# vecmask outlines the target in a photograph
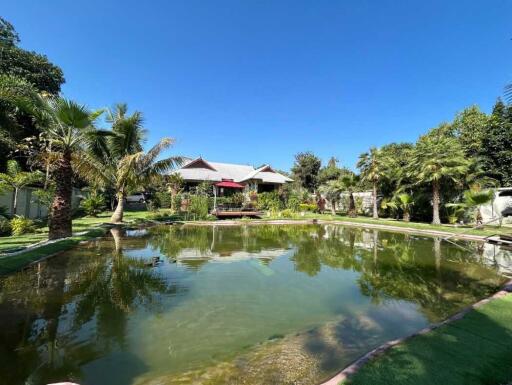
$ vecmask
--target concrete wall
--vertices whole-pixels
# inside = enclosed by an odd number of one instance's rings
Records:
[[[43,218],[48,216],[48,210],[43,206],[35,202],[35,197],[33,196],[33,192],[38,189],[30,187],[28,187],[20,190],[18,194],[17,209],[17,215],[23,216],[34,219],[37,218]],[[14,198],[12,190],[4,190],[0,195],[0,206],[4,206],[6,208],[9,215],[13,214],[12,210],[13,200]],[[79,206],[81,198],[81,190],[73,188],[72,204],[74,209]]]
[[[505,208],[512,207],[512,196],[500,196],[500,194],[512,192],[512,188],[501,188],[496,191],[495,197],[493,202],[486,205],[482,206],[481,211],[482,217],[484,222],[486,222],[500,215],[500,214]],[[504,218],[503,223],[512,223],[512,218],[509,217],[505,219]],[[492,225],[498,225],[499,222],[489,224]]]

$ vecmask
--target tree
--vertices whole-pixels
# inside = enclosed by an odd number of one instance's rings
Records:
[[[180,174],[176,173],[172,173],[167,177],[167,181],[166,185],[171,196],[171,200],[170,209],[173,214],[176,210],[176,198],[180,193],[183,189],[184,181]]]
[[[481,155],[483,150],[483,141],[487,127],[488,127],[489,119],[485,113],[481,112],[478,106],[474,105],[467,108],[457,114],[451,125],[453,134],[457,137],[460,142],[463,149],[467,156],[473,157],[477,157]]]
[[[361,154],[358,161],[357,166],[360,169],[362,181],[370,182],[372,185],[373,216],[374,219],[378,219],[378,209],[377,202],[378,198],[377,194],[378,184],[380,180],[384,177],[385,170],[385,166],[382,158],[382,154],[380,150],[374,147],[372,147],[369,152]]]
[[[413,151],[409,168],[409,172],[416,180],[416,184],[427,184],[431,186],[432,192],[432,204],[433,210],[432,223],[437,225],[441,223],[439,212],[442,182],[445,181],[451,181],[456,184],[460,184],[468,172],[472,162],[466,156],[459,142],[454,138],[441,135],[434,133],[430,133],[420,137]]]
[[[494,192],[491,190],[481,190],[479,186],[476,185],[464,192],[463,201],[460,203],[453,203],[446,206],[456,209],[467,210],[473,210],[474,218],[477,225],[482,224],[482,220],[481,207],[486,204],[492,201],[494,197]]]
[[[21,49],[17,46],[20,41],[19,37],[13,26],[6,19],[0,18],[0,75],[11,82],[11,94],[18,98],[12,91],[20,91],[22,97],[28,88],[32,88],[39,92],[57,95],[60,91],[60,87],[65,82],[62,70],[57,66],[53,64],[43,55]],[[0,98],[0,149],[0,170],[4,169],[8,155],[16,149],[16,144],[28,137],[37,137],[40,133],[36,126],[33,118],[24,108],[20,108],[17,102],[8,98]],[[17,79],[18,84],[14,87],[13,79]]]
[[[293,178],[299,182],[301,186],[305,188],[311,192],[317,188],[318,184],[318,177],[319,171],[321,167],[321,160],[315,155],[311,152],[302,152],[295,155],[295,162],[292,169]]]
[[[112,126],[111,136],[101,138],[89,152],[76,162],[78,173],[88,181],[96,186],[115,189],[117,205],[111,219],[111,223],[119,223],[123,221],[125,199],[130,190],[141,188],[146,184],[153,183],[162,176],[161,173],[177,165],[181,164],[182,160],[180,157],[172,157],[162,160],[156,160],[161,152],[173,145],[173,140],[169,138],[164,138],[145,154],[142,145],[146,131],[143,127],[143,114],[137,111],[127,116],[127,104],[119,104],[107,112],[107,120]]]
[[[414,202],[412,196],[406,193],[402,193],[397,196],[397,206],[402,210],[404,223],[405,222],[409,222],[410,220],[410,212],[411,208],[414,204]]]
[[[73,174],[72,159],[81,159],[86,149],[94,147],[99,141],[100,136],[108,135],[108,132],[97,130],[94,126],[94,121],[103,111],[90,112],[84,105],[80,105],[75,102],[59,97],[44,97],[40,99],[42,104],[38,106],[39,112],[36,111],[39,126],[43,132],[45,141],[51,145],[53,161],[51,169],[52,175],[55,182],[55,195],[50,209],[49,232],[49,239],[56,239],[70,236],[72,232],[71,212],[72,206],[72,178]]]
[[[13,196],[12,211],[13,215],[17,215],[17,210],[18,196],[19,192],[22,188],[26,186],[40,181],[43,179],[43,175],[40,171],[30,172],[23,172],[19,164],[16,160],[9,160],[7,163],[7,173],[0,173],[0,185],[5,185],[13,189]]]
[[[341,177],[341,183],[343,186],[344,191],[348,193],[348,198],[349,202],[348,207],[348,213],[349,217],[356,217],[357,213],[354,196],[353,194],[356,187],[359,181],[357,177],[353,174],[349,174]]]
[[[318,185],[323,185],[330,181],[340,179],[344,175],[351,173],[351,172],[348,168],[338,166],[338,161],[335,157],[331,157],[328,162],[327,166],[323,167],[319,170],[318,179]]]
[[[341,193],[345,191],[346,187],[342,180],[338,179],[339,180],[331,180],[326,183],[320,187],[320,191],[331,204],[331,211],[332,215],[336,215],[336,206],[341,198]]]
[[[499,99],[494,107],[482,140],[482,151],[480,155],[484,164],[487,175],[497,180],[501,186],[512,186],[512,169],[510,166],[512,163],[512,106],[507,106]]]

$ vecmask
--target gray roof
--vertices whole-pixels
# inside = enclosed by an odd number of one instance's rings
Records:
[[[241,182],[248,181],[252,179],[260,180],[264,183],[284,184],[293,180],[274,171],[270,166],[266,165],[256,169],[253,166],[236,164],[213,162],[209,162],[201,158],[198,158],[193,160],[189,160],[179,169],[175,172],[180,174],[185,181],[206,181],[219,182],[223,180],[232,180],[236,182]]]

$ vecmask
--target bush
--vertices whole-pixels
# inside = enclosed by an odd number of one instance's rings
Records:
[[[317,206],[316,203],[301,203],[299,206],[300,211],[305,211],[314,212],[317,210]]]
[[[153,200],[157,201],[157,203],[158,207],[163,208],[170,208],[171,206],[172,198],[170,194],[166,192],[155,192]]]
[[[81,201],[80,206],[84,211],[88,215],[94,217],[105,210],[105,201],[104,196],[100,194],[92,193],[86,198]]]
[[[33,220],[26,218],[22,216],[17,216],[13,218],[12,218],[10,222],[11,232],[12,230],[12,235],[16,236],[24,234],[31,233],[35,232],[35,225]]]
[[[295,216],[294,211],[293,211],[290,209],[286,209],[282,211],[281,212],[281,217],[286,218],[294,218]]]
[[[274,192],[265,192],[258,195],[258,200],[257,205],[258,209],[263,210],[267,210],[273,212],[274,212],[278,211],[281,207],[281,202],[280,200],[277,192],[273,191]]]
[[[207,218],[209,213],[208,209],[208,205],[209,201],[208,197],[203,195],[191,195],[189,200],[190,200],[189,206],[188,208],[189,214],[193,215],[193,219],[197,219],[202,220]]]
[[[5,218],[0,217],[0,236],[7,236],[11,235],[11,225],[9,221]]]
[[[291,210],[293,212],[298,212],[300,209],[300,200],[297,196],[293,195],[289,197],[287,203],[287,209]]]

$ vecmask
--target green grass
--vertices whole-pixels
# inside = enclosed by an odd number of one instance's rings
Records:
[[[47,239],[48,233],[48,227],[39,228],[37,233],[30,234],[26,234],[18,236],[0,237],[0,253],[3,252],[12,251],[24,248],[30,245]],[[90,229],[110,221],[111,211],[99,214],[98,217],[84,217],[73,220],[73,233],[78,233],[90,230]],[[149,219],[153,213],[146,211],[125,211],[124,221],[131,222],[143,221]]]
[[[75,236],[42,246],[17,255],[0,257],[0,275],[8,274],[19,270],[30,263],[62,251],[68,250],[82,241],[86,241],[105,234],[105,230],[101,228],[90,229],[85,235]]]
[[[337,215],[306,213],[303,217],[298,215],[292,218],[272,217],[263,217],[262,220],[270,220],[289,219],[293,220],[310,219],[333,220],[349,222],[359,224],[374,224],[391,226],[405,228],[421,230],[440,231],[458,234],[463,234],[484,236],[488,236],[496,234],[512,233],[512,228],[508,227],[500,227],[488,226],[483,229],[472,229],[471,226],[455,226],[446,224],[438,225],[432,225],[427,223],[409,222],[405,222],[398,220],[385,218],[375,219],[367,217],[360,217],[352,218],[347,216]]]
[[[381,356],[371,361],[360,369],[352,378],[345,382],[346,385],[391,385],[496,385],[510,383],[512,376],[512,294],[502,298],[496,299],[469,313],[462,319],[441,327],[427,334],[416,336],[393,348]]]

